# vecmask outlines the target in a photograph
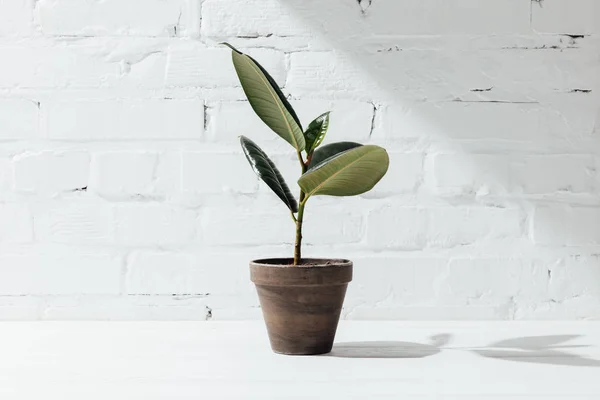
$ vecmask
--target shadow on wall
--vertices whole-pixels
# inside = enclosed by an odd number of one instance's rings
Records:
[[[319,35],[322,40],[330,44],[326,50],[333,49],[352,62],[348,64],[329,65],[336,71],[306,71],[307,84],[314,83],[313,79],[322,79],[323,85],[311,89],[326,90],[346,89],[354,95],[374,96],[379,100],[403,100],[473,102],[528,103],[537,104],[552,94],[572,94],[571,98],[583,98],[589,103],[596,77],[593,61],[597,61],[594,52],[584,46],[590,35],[576,35],[572,32],[538,35],[532,29],[530,20],[537,10],[527,2],[494,4],[473,2],[473,6],[468,10],[444,1],[437,0],[400,2],[393,0],[379,0],[311,2],[300,0],[279,0],[292,19],[300,18],[307,27],[308,34]],[[298,68],[309,67],[310,62],[327,61],[330,54],[301,54],[293,54]],[[352,75],[354,65],[369,75],[370,81],[365,83],[359,75]],[[381,98],[380,90],[389,96]],[[342,78],[357,78],[344,82]],[[377,82],[377,88],[371,87],[373,82]]]
[[[472,352],[482,357],[501,360],[530,363],[585,367],[600,367],[600,360],[590,358],[569,352],[570,349],[583,348],[588,348],[588,345],[569,345],[564,343],[582,336],[577,335],[560,335],[521,337],[499,341],[482,348],[469,347],[465,348],[447,346],[452,340],[452,334],[440,334],[431,338],[430,344],[425,344],[409,342],[382,341],[364,342],[351,342],[335,344],[332,351],[328,356],[346,358],[380,358],[384,359],[395,358],[422,358],[435,355],[443,351],[463,351]]]
[[[329,45],[321,51],[291,53],[291,73],[286,84],[287,91],[297,97],[319,96],[331,92],[373,103],[379,130],[373,139],[398,152],[426,152],[425,175],[433,177],[427,184],[452,206],[488,206],[515,210],[520,219],[516,224],[523,239],[529,236],[536,246],[597,246],[600,242],[600,234],[585,222],[598,217],[598,156],[600,152],[597,122],[600,106],[596,80],[599,71],[594,38],[572,32],[537,35],[532,29],[539,5],[528,2],[478,3],[468,11],[442,1],[404,2],[376,0],[308,2],[302,0],[280,0],[292,18],[298,17]],[[557,259],[547,263],[548,279],[544,284],[549,285]],[[479,355],[492,357],[498,352],[482,350]],[[549,306],[562,302],[548,295]],[[501,238],[516,239],[512,231]],[[396,161],[391,153],[391,166]]]
[[[564,229],[564,203],[597,206],[598,177],[595,156],[600,154],[600,142],[597,138],[596,118],[600,116],[600,96],[596,92],[600,70],[595,49],[596,38],[573,33],[537,35],[531,25],[539,6],[528,2],[491,4],[480,2],[468,10],[437,0],[402,2],[383,0],[308,2],[301,0],[281,0],[281,4],[293,20],[298,18],[326,43],[325,51],[291,53],[291,72],[285,88],[295,96],[308,97],[337,92],[345,96],[373,102],[378,126],[376,140],[403,151],[427,151],[435,154],[427,167],[433,173],[435,190],[444,195],[454,195],[499,207],[515,206],[515,201],[551,195],[551,199],[543,205],[557,205],[555,225]],[[567,231],[564,236],[540,235],[541,244],[556,245],[570,240]],[[552,227],[543,214],[540,221]]]

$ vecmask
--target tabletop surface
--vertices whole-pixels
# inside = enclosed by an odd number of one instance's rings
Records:
[[[0,323],[0,399],[128,399],[262,399],[533,399],[600,399],[600,322],[341,322],[332,354],[320,356],[284,356],[271,353],[263,322],[4,322]]]

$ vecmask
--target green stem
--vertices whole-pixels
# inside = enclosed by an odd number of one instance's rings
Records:
[[[304,198],[304,194],[302,191],[300,196],[301,200],[299,205],[297,218],[296,223],[296,236],[294,248],[294,265],[299,265],[301,262],[301,255],[302,233],[302,229],[304,210],[305,205]]]
[[[297,156],[302,169],[302,174],[306,173],[307,165],[304,161],[303,156],[302,158],[302,153],[299,151],[297,151]]]
[[[305,197],[305,193],[301,189],[300,193],[298,212],[296,219],[296,236],[294,248],[294,265],[299,265],[301,262],[301,254],[302,232],[302,225],[303,221],[304,209],[306,201]],[[304,162],[302,155],[299,150],[297,153],[300,164],[301,164],[302,174],[306,172],[307,167],[307,163]]]

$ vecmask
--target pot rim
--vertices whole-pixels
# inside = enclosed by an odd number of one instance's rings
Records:
[[[311,261],[311,264],[307,264],[293,265],[293,258],[287,257],[278,258],[277,256],[272,258],[262,258],[253,260],[249,263],[253,266],[272,268],[302,268],[306,269],[315,268],[348,266],[352,266],[353,262],[349,259],[335,258],[328,258],[312,257],[302,258],[302,261]]]
[[[292,265],[293,258],[272,258],[270,259],[260,259],[250,262],[250,273],[251,281],[258,285],[273,286],[306,286],[337,285],[346,284],[352,280],[352,275],[353,265],[352,261],[343,259],[320,259],[304,258],[308,261],[313,260],[317,262],[324,261],[320,264],[298,265],[296,266]]]

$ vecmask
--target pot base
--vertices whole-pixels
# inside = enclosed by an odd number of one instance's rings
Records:
[[[252,280],[256,286],[273,352],[289,355],[315,355],[331,352],[348,283],[352,277],[352,262],[345,260],[321,260],[309,259],[306,264],[295,266],[290,265],[289,259],[254,260],[250,265]]]

